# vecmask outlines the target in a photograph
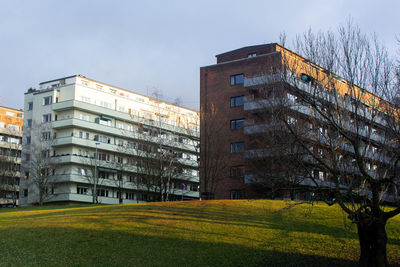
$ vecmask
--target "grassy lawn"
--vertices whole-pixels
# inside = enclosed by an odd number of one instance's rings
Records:
[[[359,254],[357,234],[338,207],[329,207],[323,204],[313,206],[305,205],[298,205],[290,209],[285,208],[292,202],[259,200],[255,201],[240,200],[232,201],[196,201],[107,206],[90,206],[86,205],[46,207],[36,207],[0,210],[0,266],[55,266],[115,265],[120,266],[285,266],[350,266],[356,263]],[[400,215],[388,222],[387,228],[388,238],[388,257],[391,264],[400,266]]]

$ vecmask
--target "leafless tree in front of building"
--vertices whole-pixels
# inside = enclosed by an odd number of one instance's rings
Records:
[[[265,81],[266,87],[262,89],[267,96],[274,88],[279,88],[278,102],[271,104],[274,96],[270,95],[252,102],[260,104],[262,112],[280,120],[268,129],[281,129],[282,136],[288,136],[287,150],[279,149],[283,155],[277,157],[292,159],[285,168],[295,168],[300,179],[299,183],[295,183],[296,189],[300,186],[308,191],[310,200],[321,200],[331,205],[338,204],[357,227],[360,245],[360,266],[388,266],[386,252],[387,236],[385,228],[387,221],[400,213],[400,201],[399,194],[400,178],[399,174],[400,166],[399,146],[400,140],[399,107],[395,105],[396,85],[396,72],[398,68],[375,36],[369,37],[361,33],[358,27],[351,22],[344,26],[340,27],[338,33],[331,32],[314,34],[311,29],[296,39],[294,49],[298,54],[282,51],[283,68],[275,73],[268,73],[262,77]],[[273,162],[273,158],[269,157],[274,150],[273,144],[266,142],[264,156]],[[282,171],[281,179],[286,180],[286,172]],[[386,209],[385,204],[393,205],[394,209]],[[280,107],[270,113],[273,106]],[[289,150],[294,147],[296,154]],[[290,184],[290,179],[284,186]],[[279,134],[276,140],[280,140]]]

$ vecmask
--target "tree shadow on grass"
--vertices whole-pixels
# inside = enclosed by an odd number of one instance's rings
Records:
[[[107,225],[107,217],[116,219],[140,221],[144,223],[149,223],[151,221],[160,221],[164,220],[195,223],[209,223],[217,225],[250,227],[255,228],[260,230],[265,229],[279,230],[289,232],[316,234],[330,236],[336,238],[342,238],[358,240],[357,234],[343,227],[329,225],[322,220],[300,220],[285,211],[276,211],[266,212],[262,214],[252,214],[248,209],[236,206],[233,213],[231,208],[226,210],[216,205],[207,205],[212,202],[203,201],[195,207],[191,206],[184,202],[176,202],[169,205],[160,205],[160,203],[141,205],[98,206],[88,207],[79,209],[61,210],[60,211],[52,210],[47,213],[25,215],[19,220],[34,219],[49,219],[68,214],[70,218],[77,217],[81,217],[89,222],[96,222],[100,211],[104,228],[113,228],[112,224]],[[400,245],[400,240],[388,237],[388,244]],[[175,227],[171,225],[171,229],[179,230],[180,226]],[[147,215],[139,215],[140,211]],[[8,218],[3,216],[0,221]],[[201,232],[207,234],[216,234],[214,233]]]
[[[160,236],[149,236],[110,230],[100,230],[74,229],[66,227],[58,228],[15,228],[1,229],[0,234],[2,238],[0,241],[2,265],[53,266],[145,266],[354,266],[356,262],[325,257],[260,249],[215,242],[204,242]]]

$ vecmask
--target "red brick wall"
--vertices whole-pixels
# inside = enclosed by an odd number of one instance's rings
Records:
[[[273,54],[245,59],[240,61],[227,62],[210,66],[200,68],[200,100],[201,112],[208,110],[213,106],[215,109],[215,117],[222,127],[223,131],[219,134],[225,136],[219,145],[220,149],[227,155],[226,159],[228,167],[221,178],[222,181],[216,189],[215,196],[216,199],[229,199],[231,190],[244,190],[245,198],[253,198],[257,197],[256,193],[252,190],[249,185],[244,185],[244,178],[230,178],[230,166],[245,165],[245,162],[243,153],[235,154],[230,154],[230,144],[233,142],[244,141],[246,150],[246,137],[243,133],[243,129],[235,130],[230,130],[230,120],[245,118],[249,116],[243,109],[243,106],[230,108],[230,98],[235,96],[248,95],[248,90],[241,85],[230,86],[230,75],[243,73],[245,77],[251,77],[264,74],[281,65],[281,59],[278,53]],[[202,117],[201,122],[201,141],[200,182],[201,192],[205,192],[203,179],[204,171],[204,160],[206,156],[204,146],[204,131],[207,122]],[[242,51],[239,53],[246,54],[247,58],[247,51]],[[236,57],[238,53],[234,52],[232,57]],[[224,55],[225,59],[230,55]]]

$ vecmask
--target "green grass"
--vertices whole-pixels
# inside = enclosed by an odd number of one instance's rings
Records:
[[[354,226],[349,225],[339,208],[318,204],[311,207],[307,205],[297,205],[289,209],[285,208],[292,202],[276,201],[205,201],[153,203],[130,205],[102,206],[70,206],[36,207],[0,210],[0,266],[7,266],[71,266],[101,265],[106,266],[328,266],[355,265],[359,252],[357,235]],[[400,265],[400,215],[388,222],[387,228],[388,238],[388,258],[391,265]]]

